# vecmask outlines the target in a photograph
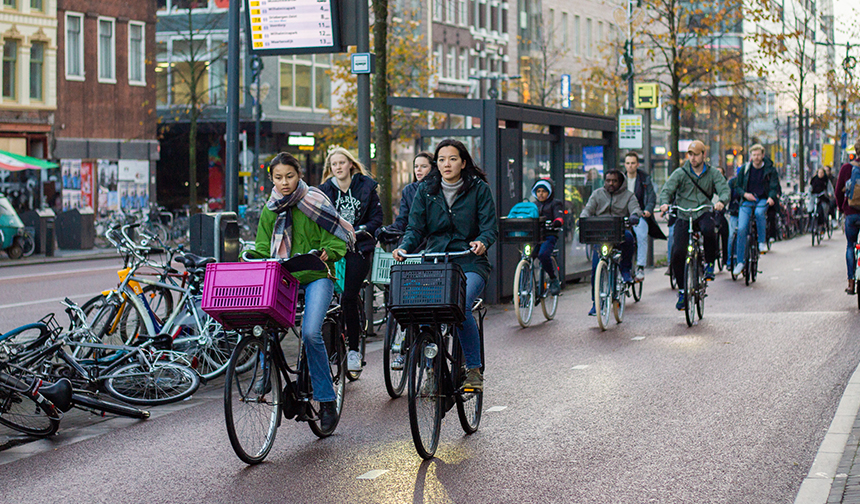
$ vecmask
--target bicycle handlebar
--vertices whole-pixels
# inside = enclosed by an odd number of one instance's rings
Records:
[[[432,259],[439,258],[444,258],[463,257],[474,252],[470,249],[470,250],[461,251],[457,252],[428,252],[408,254],[406,253],[399,254],[404,258],[428,258]]]
[[[711,210],[715,207],[710,204],[705,204],[694,208],[686,208],[680,207],[676,205],[669,205],[669,211],[677,211],[690,213],[702,210]]]

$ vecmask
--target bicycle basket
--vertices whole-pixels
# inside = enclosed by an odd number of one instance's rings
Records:
[[[277,262],[252,262],[250,263],[213,263],[207,265],[203,285],[202,309],[228,329],[250,328],[256,325],[267,325],[272,324],[282,327],[294,326],[298,285],[298,281]]]
[[[500,217],[500,239],[502,243],[536,243],[540,241],[542,225],[542,219],[538,218],[512,218]]]
[[[385,252],[382,248],[377,247],[374,252],[371,279],[372,284],[381,284],[386,285],[390,284],[390,270],[392,265],[396,264],[391,252]],[[422,262],[420,258],[412,258],[403,261],[404,264],[418,264]]]
[[[466,281],[464,273],[457,263],[394,264],[391,268],[390,311],[401,325],[429,323],[461,324],[465,319]]]
[[[584,217],[579,219],[579,225],[580,243],[587,244],[600,244],[609,243],[616,244],[624,241],[624,223],[622,217],[610,216],[599,216],[597,217]]]

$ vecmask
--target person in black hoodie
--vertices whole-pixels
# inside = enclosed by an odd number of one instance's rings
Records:
[[[358,299],[360,289],[371,267],[376,241],[374,237],[383,220],[383,212],[377,192],[377,183],[369,177],[363,165],[346,149],[339,147],[332,150],[326,158],[323,176],[324,183],[319,187],[334,204],[339,214],[356,229],[356,239],[355,252],[347,252],[345,259],[346,263],[344,285],[341,303],[344,311],[349,348],[347,366],[350,371],[361,371],[363,364],[363,356],[359,351],[359,310],[364,308],[359,306]],[[360,233],[364,229],[368,234]]]
[[[415,181],[405,186],[402,190],[398,216],[393,223],[387,226],[379,228],[379,231],[401,233],[405,232],[408,222],[409,214],[414,197],[418,190],[418,186],[421,182],[431,171],[434,165],[432,152],[422,151],[417,154],[413,161],[413,168],[415,177]]]
[[[545,221],[551,221],[554,228],[561,228],[564,223],[564,202],[553,199],[553,188],[550,179],[538,179],[532,189],[532,194],[536,199],[539,212],[539,218]],[[551,295],[559,295],[561,288],[561,283],[552,264],[552,254],[559,237],[553,233],[548,233],[538,252],[538,257],[544,270],[548,275],[550,279],[549,291]]]

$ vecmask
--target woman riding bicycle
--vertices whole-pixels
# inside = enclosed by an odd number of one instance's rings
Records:
[[[466,277],[466,318],[459,332],[459,337],[466,359],[467,377],[463,387],[482,391],[483,383],[480,343],[477,325],[470,308],[485,287],[491,267],[485,251],[497,241],[498,225],[495,205],[484,172],[476,166],[464,144],[458,140],[446,139],[437,145],[434,157],[436,166],[420,185],[413,201],[406,232],[399,248],[393,251],[394,260],[403,261],[402,254],[415,251],[422,240],[427,239],[426,252],[456,252],[471,249],[475,254],[451,260],[461,265]]]
[[[554,199],[552,183],[549,179],[541,179],[536,181],[532,189],[532,194],[536,199],[539,212],[539,218],[543,221],[551,221],[553,227],[560,228],[564,225],[564,205],[562,201]],[[538,252],[538,257],[544,270],[550,278],[549,293],[554,296],[559,295],[561,288],[561,284],[552,261],[552,254],[558,239],[557,233],[548,233]]]
[[[324,183],[319,187],[334,204],[341,217],[358,230],[362,228],[369,234],[359,234],[354,252],[347,252],[345,259],[346,263],[344,286],[341,302],[346,320],[346,330],[349,348],[347,360],[348,371],[361,371],[364,357],[360,352],[360,310],[365,307],[359,305],[359,293],[371,267],[376,242],[373,237],[383,220],[383,212],[376,189],[378,184],[368,176],[364,167],[348,150],[338,147],[331,151],[326,160],[323,175]]]
[[[402,189],[398,216],[391,225],[379,228],[377,235],[378,239],[380,233],[404,233],[408,225],[409,213],[420,183],[431,171],[433,167],[433,153],[422,151],[415,156],[413,162],[413,169],[415,177],[415,181],[407,185]]]
[[[818,211],[818,225],[827,225],[827,217],[830,212],[830,201],[833,195],[833,188],[825,169],[821,166],[809,181],[811,195],[816,199],[815,203]]]
[[[281,152],[269,163],[269,171],[273,186],[272,194],[261,212],[255,244],[255,255],[262,257],[277,257],[287,259],[294,255],[318,251],[321,259],[326,262],[329,271],[334,271],[334,263],[355,247],[355,238],[352,226],[341,217],[326,195],[317,188],[309,187],[301,178],[301,165],[291,154]],[[323,430],[330,430],[337,420],[335,397],[326,348],[321,333],[321,327],[333,295],[333,283],[326,271],[312,271],[292,272],[305,291],[305,308],[301,324],[302,338],[306,351],[314,399],[320,403],[320,423]]]

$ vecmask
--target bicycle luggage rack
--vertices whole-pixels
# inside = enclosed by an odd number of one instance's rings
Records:
[[[418,324],[461,324],[465,319],[466,279],[459,264],[448,262],[441,263],[395,264],[391,268],[390,311],[401,325]]]
[[[203,285],[202,309],[228,329],[250,328],[256,325],[275,325],[281,327],[292,327],[295,322],[297,296],[299,283],[278,261],[235,263],[213,263],[207,265]]]
[[[595,217],[582,217],[579,221],[579,229],[580,243],[585,244],[599,245],[607,243],[616,244],[624,241],[624,218],[615,216],[599,216]]]

